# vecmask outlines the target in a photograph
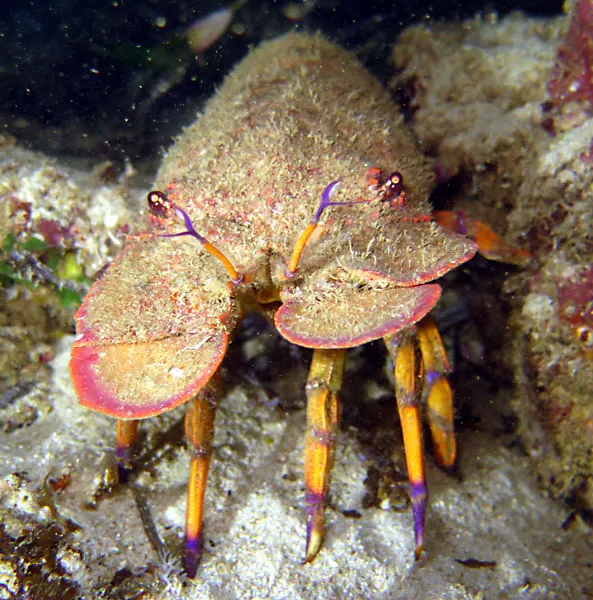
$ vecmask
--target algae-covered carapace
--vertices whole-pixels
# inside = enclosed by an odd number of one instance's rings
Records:
[[[428,197],[433,179],[429,163],[417,149],[389,95],[350,53],[316,35],[291,34],[258,47],[233,71],[197,121],[183,132],[166,156],[148,200],[149,216],[145,233],[130,236],[124,250],[92,288],[77,315],[77,336],[71,358],[71,374],[82,405],[118,418],[117,456],[123,473],[129,468],[138,421],[188,402],[186,430],[191,459],[186,528],[186,572],[193,577],[201,554],[203,501],[214,433],[214,415],[219,393],[219,367],[239,322],[249,310],[265,312],[288,341],[314,350],[306,390],[308,399],[305,455],[306,561],[312,560],[320,548],[340,411],[338,397],[347,349],[382,337],[394,362],[397,402],[402,425],[410,481],[417,558],[422,551],[427,493],[424,470],[420,402],[423,386],[427,391],[428,419],[438,463],[451,468],[455,461],[452,396],[446,377],[449,365],[437,330],[428,314],[440,297],[440,286],[431,282],[472,257],[477,249],[474,241],[440,227],[432,218]]]

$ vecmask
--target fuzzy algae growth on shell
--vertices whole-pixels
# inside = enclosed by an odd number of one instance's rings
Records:
[[[190,400],[185,428],[192,454],[186,529],[186,570],[193,576],[201,551],[203,498],[212,445],[214,414],[218,398],[218,368],[240,320],[250,310],[260,310],[273,319],[279,332],[289,341],[315,349],[307,385],[308,404],[305,473],[307,516],[307,560],[312,560],[320,547],[339,417],[338,391],[342,383],[345,349],[382,337],[395,363],[396,393],[406,449],[414,515],[417,556],[422,548],[426,495],[419,406],[422,374],[428,391],[428,417],[439,463],[450,468],[456,458],[450,390],[445,375],[449,368],[438,334],[427,315],[439,298],[440,286],[428,283],[473,256],[476,244],[432,222],[428,197],[433,180],[429,164],[416,148],[387,92],[349,53],[318,36],[291,34],[257,48],[233,71],[200,118],[183,133],[166,156],[149,199],[152,211],[148,232],[130,237],[125,250],[93,287],[77,315],[78,333],[71,358],[71,373],[82,404],[118,418],[118,459],[127,469],[139,419],[158,414]],[[403,188],[389,185],[403,180]]]

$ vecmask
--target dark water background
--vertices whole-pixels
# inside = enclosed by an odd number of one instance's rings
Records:
[[[561,14],[561,0],[526,0],[489,2],[443,0],[437,3],[404,0],[400,2],[317,0],[312,10],[300,21],[291,21],[285,15],[287,0],[250,0],[237,14],[233,22],[245,28],[241,35],[228,30],[199,60],[192,54],[180,36],[193,21],[225,5],[221,0],[154,0],[150,1],[98,0],[12,1],[2,3],[0,15],[0,120],[3,129],[34,148],[53,154],[66,154],[121,161],[125,158],[135,161],[159,154],[156,150],[167,145],[182,124],[192,121],[196,112],[232,66],[243,57],[249,47],[294,28],[324,33],[357,53],[363,62],[382,79],[390,76],[388,59],[392,42],[401,30],[414,22],[464,19],[477,14],[495,12],[501,17],[514,9],[537,15]]]

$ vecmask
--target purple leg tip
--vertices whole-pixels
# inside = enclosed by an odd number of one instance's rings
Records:
[[[325,507],[325,498],[323,494],[307,490],[305,493],[305,500],[306,510],[308,514],[312,514],[319,507]]]
[[[186,537],[185,548],[184,569],[188,577],[192,579],[195,577],[201,556],[202,544],[201,537],[191,539]]]
[[[306,536],[306,555],[305,562],[311,562],[317,554],[320,548],[323,530],[324,514],[324,509],[326,501],[324,493],[317,493],[307,489],[305,497],[307,519]]]
[[[427,488],[425,482],[419,483],[410,483],[410,493],[412,501],[416,550],[417,558],[419,558],[423,543],[425,518],[427,502]]]
[[[117,463],[118,479],[120,483],[124,484],[128,483],[130,474],[132,470],[133,458],[132,446],[118,446],[115,451],[115,455]]]
[[[131,470],[129,467],[121,463],[117,463],[118,480],[120,484],[126,484],[128,483]]]

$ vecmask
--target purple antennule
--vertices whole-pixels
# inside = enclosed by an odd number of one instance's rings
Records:
[[[237,285],[243,282],[244,276],[238,272],[226,255],[196,231],[189,215],[182,209],[173,203],[161,192],[152,192],[148,198],[150,208],[159,215],[172,210],[177,218],[183,220],[185,226],[185,230],[175,233],[169,233],[159,234],[159,237],[171,238],[189,235],[193,237],[200,242],[207,251],[221,262],[227,271],[233,284]]]
[[[183,219],[186,227],[186,233],[193,236],[199,241],[204,244],[207,240],[202,236],[194,229],[193,224],[188,214],[182,209],[178,207],[175,207],[175,215],[178,217]]]
[[[311,220],[311,224],[317,224],[321,217],[323,212],[327,207],[335,205],[344,204],[340,202],[331,202],[331,199],[337,190],[342,180],[338,179],[330,183],[325,189],[322,195],[321,201],[314,215]]]
[[[314,215],[311,220],[311,225],[316,225],[320,219],[324,210],[328,207],[333,206],[342,206],[359,204],[367,202],[361,199],[350,201],[331,201],[331,199],[337,190],[337,189],[341,183],[341,178],[330,183],[323,192],[321,201]]]
[[[164,192],[156,191],[150,191],[147,198],[149,209],[151,215],[160,219],[168,218],[173,214],[185,223],[186,230],[179,233],[169,234],[161,234],[160,237],[176,237],[186,235],[190,235],[194,237],[203,244],[207,240],[196,231],[190,218],[186,211],[175,205]]]
[[[167,211],[172,210],[176,217],[183,220],[186,228],[184,231],[176,233],[164,234],[160,234],[159,237],[165,237],[169,238],[174,237],[178,237],[186,235],[190,235],[195,238],[201,243],[204,244],[208,241],[196,231],[188,214],[182,209],[176,206],[165,196],[166,200],[170,204],[166,207]],[[156,210],[161,210],[161,205],[158,205]],[[149,204],[151,199],[149,194]],[[150,206],[151,210],[155,210]]]

